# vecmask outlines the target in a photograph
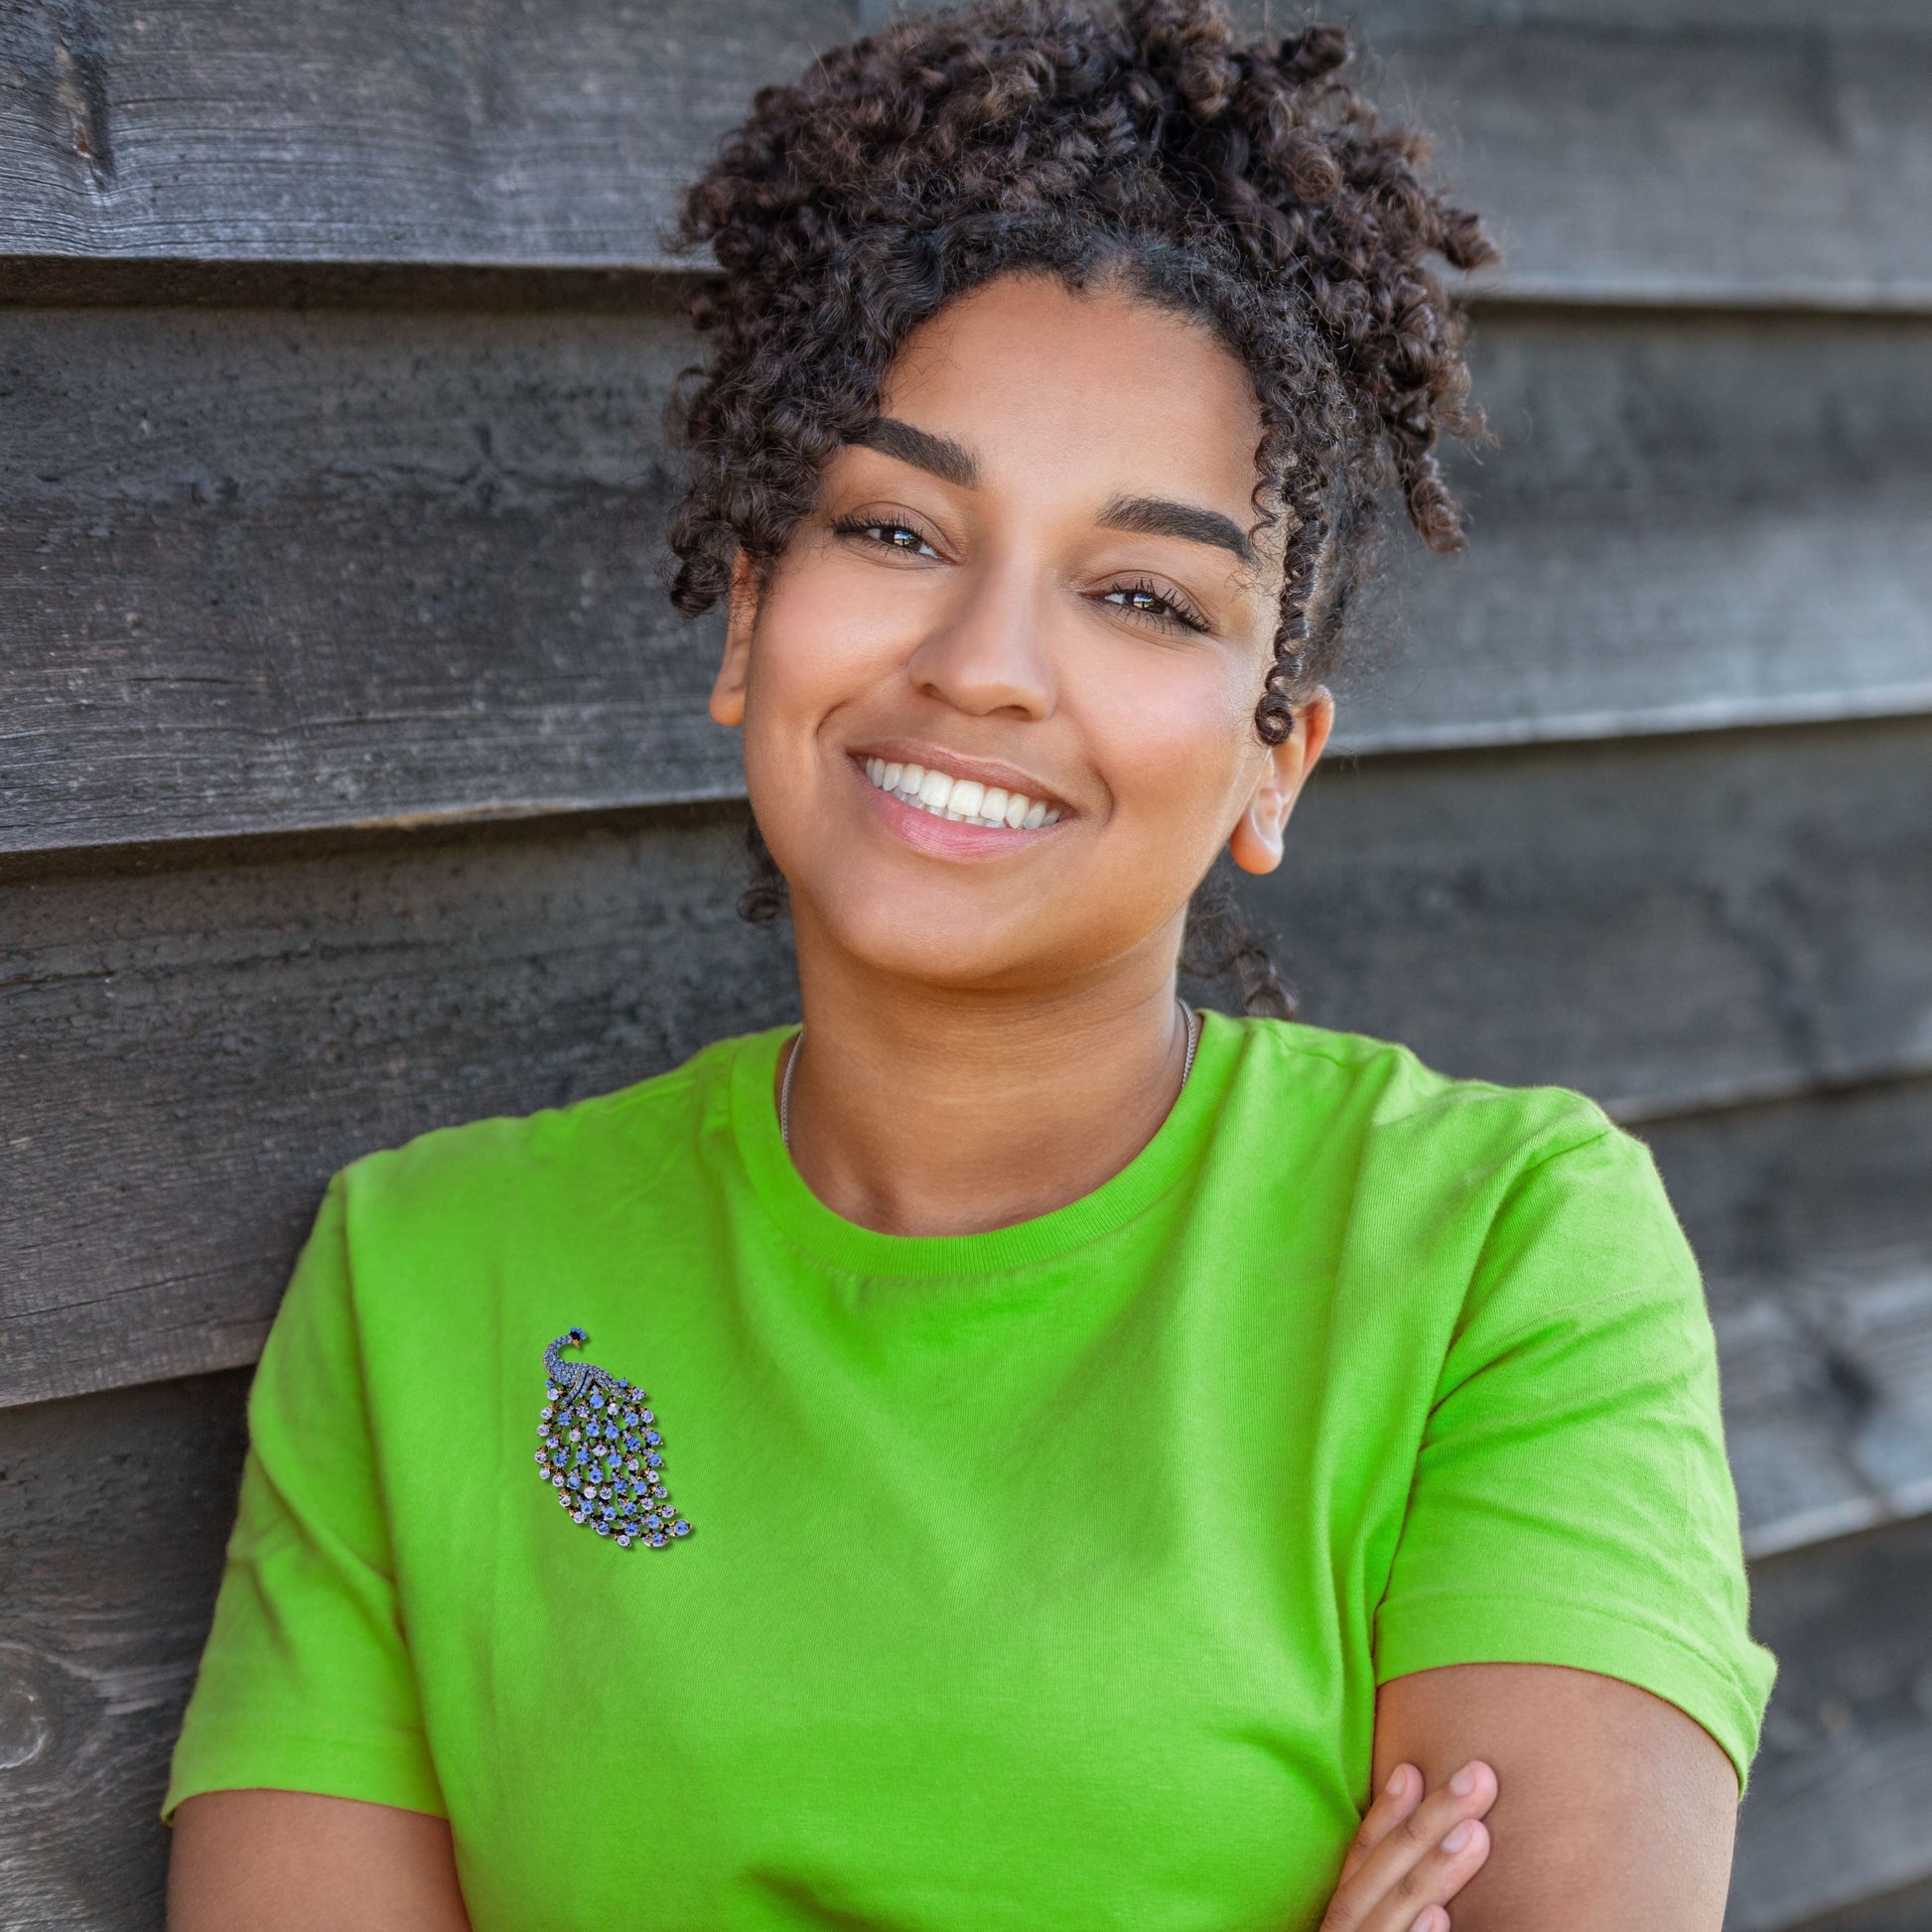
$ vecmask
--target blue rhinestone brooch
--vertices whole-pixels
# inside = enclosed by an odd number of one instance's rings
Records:
[[[538,1427],[537,1471],[573,1521],[626,1549],[635,1544],[660,1549],[691,1534],[692,1527],[672,1503],[663,1475],[662,1436],[644,1390],[590,1362],[564,1360],[563,1350],[584,1345],[589,1335],[575,1326],[550,1344],[544,1355],[547,1389]]]

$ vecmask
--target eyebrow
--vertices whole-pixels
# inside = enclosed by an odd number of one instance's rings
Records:
[[[881,416],[846,434],[846,443],[870,448],[919,468],[947,483],[963,488],[977,488],[980,483],[980,468],[976,455],[968,447],[947,437],[925,432],[899,420]]]
[[[1249,535],[1227,515],[1204,507],[1153,496],[1116,496],[1107,504],[1098,520],[1101,527],[1136,534],[1163,535],[1225,549],[1250,568],[1258,567],[1258,557]],[[967,445],[883,415],[859,426],[844,437],[847,443],[876,450],[909,464],[961,488],[979,488],[982,475],[976,454]]]
[[[1218,511],[1164,498],[1139,496],[1114,498],[1100,514],[1100,527],[1138,534],[1163,535],[1226,549],[1252,569],[1259,564],[1252,540],[1233,520]]]

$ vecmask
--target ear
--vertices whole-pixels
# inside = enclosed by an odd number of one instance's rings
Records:
[[[1285,828],[1297,797],[1322,753],[1332,728],[1335,704],[1326,687],[1318,687],[1314,695],[1295,707],[1295,727],[1289,738],[1268,749],[1266,763],[1255,790],[1228,839],[1228,850],[1236,866],[1255,875],[1271,873],[1282,860]]]
[[[742,549],[734,557],[731,586],[727,601],[727,629],[722,658],[709,701],[709,715],[723,727],[741,727],[745,714],[752,641],[759,602],[757,572]]]

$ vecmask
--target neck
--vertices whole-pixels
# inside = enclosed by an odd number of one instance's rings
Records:
[[[1186,1051],[1186,1025],[1174,997],[1173,955],[1119,964],[1086,984],[995,993],[906,984],[824,963],[804,932],[799,933],[800,981],[808,1040],[793,1071],[789,1106],[792,1158],[802,1177],[824,1203],[846,1219],[886,1233],[923,1236],[980,1232],[1043,1214],[1089,1193],[1126,1166],[1152,1138],[1178,1095]]]

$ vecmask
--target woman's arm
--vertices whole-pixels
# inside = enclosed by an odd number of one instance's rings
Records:
[[[204,1793],[186,1800],[177,1808],[168,1896],[169,1932],[470,1932],[446,1820],[389,1806],[299,1792],[253,1789]]]
[[[1470,1664],[1428,1670],[1391,1680],[1378,1695],[1374,1753],[1378,1779],[1404,1761],[1418,1765],[1433,1786],[1471,1757],[1493,1765],[1501,1791],[1489,1816],[1491,1856],[1452,1907],[1455,1932],[1719,1932],[1725,1913],[1738,1792],[1731,1761],[1704,1729],[1675,1707],[1629,1684],[1584,1671],[1542,1665]]]

